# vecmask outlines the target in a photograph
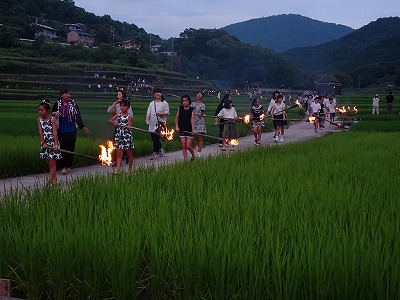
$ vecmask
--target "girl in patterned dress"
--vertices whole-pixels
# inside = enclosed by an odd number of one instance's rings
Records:
[[[207,133],[206,128],[205,117],[204,112],[205,114],[205,105],[202,101],[204,96],[204,92],[201,91],[197,93],[196,98],[197,96],[197,101],[192,103],[191,104],[192,108],[193,106],[195,110],[194,123],[194,133],[197,134],[197,151],[198,149],[197,156],[201,158],[201,152],[203,148],[203,135],[201,134],[205,134]]]
[[[39,117],[37,120],[38,126],[38,130],[41,141],[41,146],[39,154],[40,159],[46,160],[49,168],[50,173],[48,183],[49,186],[57,182],[56,165],[56,160],[61,159],[61,153],[55,149],[59,149],[59,143],[57,133],[57,126],[55,118],[50,115],[50,102],[46,99],[39,104],[38,109]]]
[[[120,104],[121,113],[115,115],[109,119],[109,122],[116,127],[115,138],[115,147],[117,150],[117,167],[116,171],[117,173],[121,170],[122,157],[125,149],[128,160],[128,171],[131,172],[133,165],[133,159],[132,148],[134,148],[132,135],[131,131],[132,121],[132,115],[129,114],[128,111],[130,107],[130,100],[124,99]]]

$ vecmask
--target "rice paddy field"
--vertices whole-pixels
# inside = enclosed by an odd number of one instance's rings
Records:
[[[263,147],[235,153],[230,158],[216,157],[190,163],[180,163],[159,169],[143,169],[131,174],[105,177],[89,176],[62,188],[52,187],[26,195],[10,194],[0,202],[0,277],[13,279],[13,296],[29,299],[400,299],[400,204],[398,200],[400,161],[395,158],[400,151],[399,114],[386,115],[382,105],[380,116],[370,116],[371,95],[355,93],[340,96],[338,104],[359,106],[358,122],[350,130],[311,141],[274,147]]]

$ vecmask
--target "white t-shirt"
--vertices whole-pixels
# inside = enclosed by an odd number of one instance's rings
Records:
[[[237,118],[237,114],[235,109],[236,108],[232,107],[228,109],[227,108],[223,108],[218,114],[217,116],[220,117],[228,119],[232,119]]]
[[[272,108],[272,109],[271,113],[275,115],[280,115],[284,112],[283,111],[285,108],[286,107],[284,102],[282,102],[279,104],[275,102]]]
[[[312,102],[310,105],[311,109],[312,107],[312,112],[316,114],[319,113],[319,112],[321,108],[321,104],[318,102]]]
[[[150,115],[149,120],[149,131],[154,132],[158,127],[158,121],[162,122],[166,122],[167,121],[167,117],[166,116],[162,117],[156,115],[156,111],[169,114],[169,106],[168,102],[164,100],[164,101],[159,102],[155,103],[155,101],[150,102],[146,113]]]
[[[271,112],[272,109],[274,104],[275,104],[275,100],[273,99],[271,99],[267,110],[267,113]]]
[[[332,103],[328,103],[326,107],[328,108],[328,112],[330,113],[334,113],[336,112],[335,105],[333,102]]]
[[[373,99],[373,103],[372,106],[375,107],[379,107],[379,98],[378,97],[374,97]]]

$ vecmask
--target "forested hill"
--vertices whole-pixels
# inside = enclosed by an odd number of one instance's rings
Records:
[[[228,34],[223,30],[203,29],[197,30],[190,28],[181,33],[180,37],[173,40],[175,55],[170,56],[162,53],[164,51],[171,51],[171,42],[151,34],[153,45],[160,44],[159,51],[151,51],[149,45],[150,36],[143,28],[139,28],[134,24],[113,20],[108,14],[100,17],[75,6],[74,0],[0,0],[0,69],[9,72],[17,72],[15,64],[19,64],[20,70],[24,70],[24,63],[34,58],[48,62],[57,67],[57,63],[82,64],[96,64],[96,68],[108,68],[117,66],[121,69],[128,68],[140,68],[141,72],[153,73],[161,71],[169,73],[174,72],[188,79],[193,78],[204,81],[221,83],[224,88],[248,86],[252,83],[260,83],[265,86],[286,86],[304,88],[312,85],[314,80],[283,59],[281,55],[274,53],[269,49],[249,45]],[[82,23],[86,26],[87,32],[94,36],[94,47],[85,48],[81,44],[65,48],[66,37],[69,30],[65,25],[70,23]],[[57,38],[48,43],[43,37],[35,38],[36,22],[55,29]],[[133,40],[140,45],[140,50],[126,49],[117,45],[124,40]],[[37,63],[28,65],[36,72],[42,69]],[[26,39],[36,39],[31,44]],[[170,78],[164,78],[166,82],[171,82]]]
[[[222,28],[232,35],[236,37],[240,40],[255,45],[259,45],[263,47],[273,49],[278,52],[282,52],[291,48],[300,47],[312,46],[327,42],[345,36],[355,30],[347,26],[324,22],[316,20],[296,14],[283,14],[273,16],[254,19],[226,26]]]
[[[388,17],[379,19],[337,40],[333,41],[313,47],[291,49],[283,53],[284,57],[302,69],[312,74],[317,74],[334,72],[339,70],[354,75],[362,74],[364,80],[369,80],[374,83],[374,77],[391,74],[394,76],[400,73],[400,17]],[[391,82],[394,77],[386,79]],[[365,84],[370,83],[366,81]]]
[[[95,35],[95,45],[97,46],[103,43],[110,44],[114,43],[115,45],[124,40],[135,37],[140,42],[144,44],[148,44],[148,35],[143,28],[138,28],[135,24],[131,24],[114,20],[108,15],[98,16],[79,7],[76,7],[73,0],[1,0],[0,5],[0,42],[0,46],[7,46],[15,38],[34,39],[35,30],[32,24],[36,22],[53,28],[57,31],[58,42],[66,42],[66,37],[68,29],[63,25],[67,23],[81,23],[87,26],[87,32],[91,34]],[[155,43],[159,43],[162,40],[157,36],[153,35],[152,37]],[[7,39],[8,44],[3,40]]]

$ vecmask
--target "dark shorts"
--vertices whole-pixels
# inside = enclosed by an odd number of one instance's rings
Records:
[[[257,120],[253,120],[252,122],[252,126],[253,128],[256,127],[264,127],[264,122],[262,121]]]

